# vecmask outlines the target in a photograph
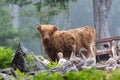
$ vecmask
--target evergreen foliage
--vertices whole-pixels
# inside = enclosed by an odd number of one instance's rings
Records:
[[[15,38],[15,37],[17,34],[15,30],[12,25],[12,22],[11,17],[9,12],[9,8],[7,4],[6,2],[5,4],[5,0],[1,0],[0,3],[0,45],[3,46],[9,47],[13,46],[15,49],[16,43],[14,42],[17,42]]]

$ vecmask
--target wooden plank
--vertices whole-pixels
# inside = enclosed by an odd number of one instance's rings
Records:
[[[103,39],[95,40],[96,44],[100,43],[109,42],[114,40],[117,41],[115,40],[120,40],[120,36],[116,37],[107,38]]]
[[[112,54],[111,48],[112,46],[112,41],[115,40],[115,41],[120,40],[120,36],[116,37],[107,38],[103,39],[95,40],[96,45],[99,45],[97,44],[108,42],[110,45],[110,50],[106,51],[97,52],[97,49],[96,51],[96,55],[108,54]]]
[[[106,51],[97,52],[96,55],[100,55],[107,54],[112,54],[112,51],[110,50]]]

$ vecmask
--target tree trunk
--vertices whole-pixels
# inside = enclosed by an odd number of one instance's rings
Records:
[[[10,13],[13,18],[12,20],[13,26],[17,32],[19,25],[19,6],[14,4],[10,4]]]
[[[69,5],[69,1],[67,0],[67,7],[68,11],[67,12],[68,24],[68,29],[72,28],[71,27],[71,21],[70,16]]]
[[[94,14],[94,21],[96,32],[96,39],[99,39],[106,38],[110,37],[110,33],[109,32],[107,18],[108,20],[108,15],[112,1],[113,0],[93,0],[93,4]]]

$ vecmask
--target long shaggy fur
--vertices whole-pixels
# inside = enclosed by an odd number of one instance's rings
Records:
[[[76,55],[79,55],[79,49],[82,47],[86,48],[89,52],[90,50],[90,44],[94,42],[95,31],[94,28],[87,26],[85,26],[80,28],[68,30],[62,31],[57,31],[57,27],[53,25],[37,25],[37,28],[41,35],[42,42],[45,50],[45,52],[49,57],[52,61],[54,61],[58,60],[57,54],[58,52],[62,52],[64,57],[64,58],[68,58],[69,60],[72,50],[72,45],[75,44],[76,46]],[[85,56],[87,56],[90,54],[85,54]]]

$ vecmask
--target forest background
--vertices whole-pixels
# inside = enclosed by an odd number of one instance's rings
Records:
[[[40,37],[36,27],[37,24],[53,24],[58,26],[59,30],[64,30],[76,28],[88,25],[91,26],[95,27],[94,24],[94,20],[93,1],[91,0],[0,0],[0,46],[12,47],[15,51],[16,50],[18,43],[21,42],[23,43],[25,47],[26,47],[35,53],[38,54],[44,55],[43,49],[42,45],[40,41]],[[110,34],[111,38],[113,36],[120,36],[120,17],[120,11],[119,6],[120,0],[112,0],[111,8],[110,8],[108,16],[108,30]]]

